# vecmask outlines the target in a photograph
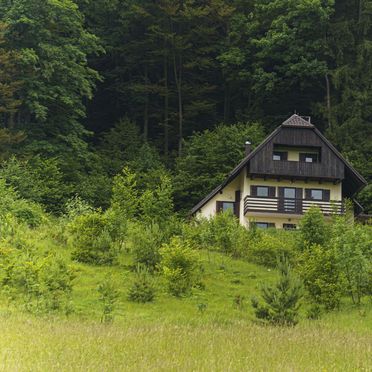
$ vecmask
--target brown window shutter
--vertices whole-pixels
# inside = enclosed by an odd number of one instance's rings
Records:
[[[282,187],[278,187],[278,194],[280,198],[283,198],[284,196],[284,188]]]
[[[301,162],[305,162],[306,154],[302,153],[300,153],[299,156],[299,161]]]
[[[275,187],[269,187],[269,191],[268,193],[269,197],[275,198],[273,197],[275,197],[276,189]]]
[[[323,201],[330,201],[330,190],[323,190]]]
[[[311,200],[311,189],[305,189],[305,199],[307,200]]]
[[[257,186],[251,186],[251,196],[257,196]]]
[[[238,201],[234,203],[234,214],[238,219],[240,216],[240,201],[239,203]]]
[[[286,161],[288,160],[288,153],[287,152],[283,152],[282,155],[281,160]]]
[[[235,192],[235,202],[240,202],[241,198],[241,194],[240,190],[239,190]]]
[[[296,198],[298,199],[302,199],[303,197],[303,189],[301,188],[296,188]]]
[[[216,213],[220,213],[222,209],[223,205],[223,202],[221,201],[216,201]]]

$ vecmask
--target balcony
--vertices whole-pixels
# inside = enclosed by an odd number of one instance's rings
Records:
[[[244,213],[245,215],[250,212],[273,213],[290,214],[302,215],[308,211],[310,207],[315,206],[319,207],[324,215],[340,214],[344,214],[344,203],[341,201],[328,201],[330,202],[313,200],[290,198],[292,199],[273,197],[260,197],[246,196],[244,200]]]

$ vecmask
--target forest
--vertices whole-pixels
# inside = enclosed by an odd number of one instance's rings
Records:
[[[222,181],[245,154],[244,143],[249,139],[253,148],[294,112],[308,117],[369,183],[372,177],[372,0],[0,0],[0,370],[32,371],[147,371],[217,371],[370,370],[372,315],[372,224],[355,222],[351,200],[345,200],[344,215],[333,211],[327,218],[317,206],[307,209],[296,230],[261,229],[253,223],[247,230],[228,209],[209,219],[190,217],[190,209]],[[372,213],[372,188],[369,184],[357,197],[366,214]]]
[[[372,137],[371,87],[372,81],[371,54],[372,2],[364,0],[331,1],[179,0],[148,1],[144,0],[0,1],[0,76],[1,176],[24,197],[42,204],[50,212],[60,215],[67,200],[77,194],[95,207],[108,208],[113,178],[125,166],[151,179],[162,173],[171,179],[176,210],[183,214],[221,181],[244,155],[243,144],[248,138],[254,145],[294,112],[308,116],[365,178],[371,181]],[[371,209],[371,189],[369,185],[358,197],[367,214]]]

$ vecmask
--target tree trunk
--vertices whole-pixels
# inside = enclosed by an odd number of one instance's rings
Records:
[[[224,121],[225,123],[229,123],[230,119],[230,102],[231,98],[230,91],[230,84],[228,83],[225,84],[224,104]]]
[[[173,54],[173,62],[174,74],[176,85],[178,96],[178,130],[179,134],[178,151],[179,156],[181,156],[182,152],[183,132],[183,105],[182,98],[183,100],[182,91],[182,57],[180,54],[179,59],[179,65],[177,70],[177,65],[175,51]]]
[[[145,96],[144,117],[143,130],[143,137],[145,142],[147,142],[148,138],[148,128],[149,116],[148,112],[149,108],[149,98],[147,89],[148,79],[148,70],[146,65],[145,68],[145,87],[146,91]]]
[[[327,73],[325,74],[326,88],[326,93],[327,111],[328,129],[331,130],[332,130],[331,119],[331,103],[330,90],[330,86],[329,77]]]
[[[168,79],[168,58],[166,50],[166,46],[164,46],[164,52],[165,50],[164,57],[164,155],[166,160],[168,158],[169,146],[169,100]]]

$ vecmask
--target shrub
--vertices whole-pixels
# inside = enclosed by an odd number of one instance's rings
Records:
[[[165,240],[164,234],[157,224],[151,224],[147,226],[139,223],[133,223],[128,225],[127,242],[127,246],[132,253],[135,264],[145,265],[150,271],[154,271],[160,261],[160,255],[159,251],[161,246]]]
[[[339,305],[341,294],[342,284],[340,280],[340,272],[337,265],[335,250],[331,248],[326,249],[319,245],[313,245],[304,252],[303,253],[299,260],[299,273],[310,296],[313,301],[324,306],[326,310],[331,310],[337,308]]]
[[[74,252],[72,254],[72,258],[80,262],[95,264],[113,264],[117,254],[109,231],[107,217],[104,215],[96,211],[78,216],[69,224],[68,229],[72,237],[72,242],[75,248]]]
[[[316,206],[312,206],[305,214],[301,220],[300,223],[299,246],[302,251],[314,245],[324,245],[327,241],[329,234],[328,228],[325,223],[324,217],[320,209]]]
[[[99,294],[99,300],[102,305],[102,309],[101,322],[104,323],[112,322],[114,317],[113,314],[115,307],[119,294],[115,286],[111,277],[107,275],[104,280],[98,285],[97,290]]]
[[[287,259],[283,257],[278,266],[280,277],[276,285],[268,286],[263,286],[261,290],[264,303],[262,305],[256,298],[252,298],[252,304],[257,318],[267,323],[275,325],[282,325],[293,326],[298,323],[298,313],[300,305],[299,302],[302,297],[302,283],[297,278],[293,277],[290,266]]]
[[[189,241],[195,248],[202,248],[217,251],[237,257],[242,257],[246,255],[248,250],[248,244],[251,239],[251,233],[241,225],[237,219],[230,211],[225,211],[227,212],[217,214],[215,217],[209,220],[200,218],[192,220],[190,223],[184,225],[182,233],[185,239]]]
[[[193,250],[187,242],[183,241],[178,237],[171,238],[170,244],[164,244],[160,251],[161,259],[161,270],[166,280],[168,291],[175,296],[181,296],[187,294],[195,284],[200,281],[201,266],[198,254]]]
[[[25,250],[12,249],[2,250],[2,254],[0,254],[0,262],[3,269],[3,274],[1,278],[2,289],[7,291],[10,299],[22,303],[27,311],[34,312],[45,312],[61,310],[67,312],[71,311],[70,300],[72,289],[72,283],[75,276],[73,271],[62,258],[53,253],[49,253],[45,256],[41,256],[37,251],[29,249]]]
[[[78,195],[76,195],[67,200],[65,204],[65,210],[67,218],[71,220],[81,215],[88,214],[94,211],[93,207],[92,207],[84,200]]]
[[[295,237],[294,232],[274,230],[273,231],[263,232],[251,240],[248,253],[248,258],[251,262],[268,267],[272,268],[276,267],[279,258],[284,256],[291,262],[293,261],[295,254]]]
[[[363,296],[367,294],[370,287],[369,279],[372,268],[372,253],[371,249],[372,245],[372,231],[371,227],[348,223],[345,217],[340,217],[334,223],[332,231],[332,243],[335,249],[336,258],[338,267],[346,283],[346,291],[351,297],[353,303],[359,305]]]
[[[130,301],[142,303],[151,302],[154,300],[155,294],[155,289],[153,280],[151,277],[147,268],[139,265],[136,267],[135,279],[128,293],[128,300]]]
[[[46,216],[42,208],[37,204],[33,202],[20,198],[19,194],[11,187],[6,186],[4,179],[0,179],[0,215],[4,216],[8,214],[12,215],[16,218],[18,222],[26,224],[31,227],[36,227],[47,220]]]

